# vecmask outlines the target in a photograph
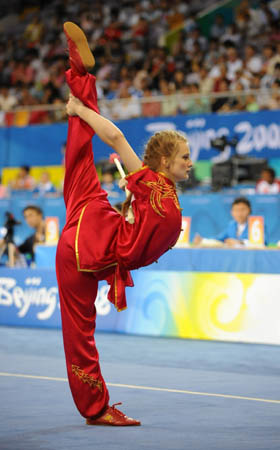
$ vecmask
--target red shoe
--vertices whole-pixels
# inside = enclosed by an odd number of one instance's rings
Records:
[[[79,75],[85,75],[95,64],[95,60],[93,55],[89,47],[86,36],[79,26],[72,22],[65,22],[63,27],[67,40],[69,51],[69,55],[70,65],[72,70]]]
[[[141,422],[137,420],[128,417],[120,411],[114,407],[117,405],[119,405],[122,403],[117,403],[111,406],[108,406],[103,415],[95,419],[88,418],[86,421],[86,424],[91,425],[97,425],[118,426],[137,426],[141,425]]]

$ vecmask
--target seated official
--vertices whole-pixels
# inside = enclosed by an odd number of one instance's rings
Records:
[[[224,231],[217,236],[215,240],[211,239],[209,240],[205,239],[198,235],[195,236],[193,243],[196,245],[208,246],[207,241],[209,241],[210,246],[220,246],[223,244],[229,247],[238,247],[242,245],[249,246],[248,223],[248,219],[251,213],[251,205],[248,199],[244,197],[237,197],[233,202],[231,208],[231,213],[233,220],[230,221]],[[265,246],[267,243],[267,233],[265,227],[264,232],[264,236]]]

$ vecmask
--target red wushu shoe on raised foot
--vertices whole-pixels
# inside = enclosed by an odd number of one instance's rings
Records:
[[[116,405],[120,405],[122,403],[117,403],[111,406],[108,406],[104,413],[99,417],[95,419],[88,418],[86,421],[87,426],[88,425],[95,425],[116,426],[140,426],[141,422],[132,418],[128,417],[116,408],[115,407]]]
[[[95,60],[93,55],[90,49],[85,35],[81,28],[72,22],[65,22],[63,27],[67,40],[69,51],[69,55],[70,65],[72,70],[79,75],[85,75],[95,64]]]

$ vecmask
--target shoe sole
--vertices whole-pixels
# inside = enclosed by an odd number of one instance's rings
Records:
[[[113,424],[109,422],[110,423],[93,423],[88,420],[86,420],[86,424],[90,426],[108,426],[106,427],[111,426],[119,427],[132,426],[139,426],[142,424],[140,423],[134,424],[118,425]]]
[[[89,47],[88,42],[86,36],[82,30],[79,26],[72,22],[65,22],[63,27],[66,33],[71,39],[75,44],[78,50],[80,57],[85,68],[89,70],[94,67],[95,63],[94,57]]]

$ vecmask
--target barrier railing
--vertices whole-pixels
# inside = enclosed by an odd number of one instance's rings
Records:
[[[114,120],[118,120],[142,117],[173,116],[179,114],[202,114],[212,112],[217,112],[228,113],[240,111],[255,111],[259,109],[280,109],[280,89],[253,89],[241,91],[225,91],[203,95],[199,93],[193,94],[182,94],[181,92],[171,95],[162,96],[136,97],[132,96],[128,98],[110,100],[100,99],[99,104],[100,110],[103,115]],[[64,103],[62,104],[19,106],[11,110],[4,111],[0,111],[0,126],[23,126],[35,124],[62,122],[67,120],[67,116]]]

